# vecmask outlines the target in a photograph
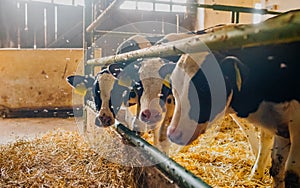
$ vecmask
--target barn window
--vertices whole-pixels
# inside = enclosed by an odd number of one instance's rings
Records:
[[[153,11],[153,3],[147,2],[138,2],[137,6],[138,10],[151,11]]]
[[[168,12],[182,12],[182,13],[186,12],[186,5],[185,7],[186,0],[153,0],[153,2],[145,1],[140,1],[126,0],[128,1],[124,1],[122,5],[121,3],[120,9],[135,10],[153,11]]]
[[[35,1],[48,3],[51,3],[52,0],[32,0]]]
[[[170,10],[170,5],[166,4],[160,4],[156,3],[155,5],[155,9],[156,11],[160,11],[169,12]]]
[[[137,5],[135,4],[138,2],[134,1],[125,1],[123,2],[125,3],[121,4],[120,9],[122,9],[135,10]]]
[[[172,8],[172,12],[186,12],[186,6],[177,5],[173,5]]]
[[[54,3],[58,4],[67,5],[72,5],[72,0],[54,0]]]
[[[185,0],[172,0],[172,2],[177,3],[182,3],[184,4],[188,1]]]
[[[75,6],[79,5],[83,6],[84,4],[84,0],[31,0],[33,1],[42,2],[49,3],[53,3],[63,5],[75,5]]]

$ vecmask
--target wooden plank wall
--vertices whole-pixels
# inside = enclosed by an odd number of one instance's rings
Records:
[[[0,47],[3,48],[66,48],[82,48],[83,44],[82,37],[83,25],[83,7],[81,6],[62,5],[31,1],[13,0],[0,0],[0,26],[1,30],[0,35]]]

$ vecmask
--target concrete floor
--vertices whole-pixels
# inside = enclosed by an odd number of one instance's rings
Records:
[[[0,119],[0,144],[4,144],[15,141],[15,140],[20,139],[30,139],[45,133],[51,130],[59,129],[76,131],[77,130],[78,130],[76,122],[74,118],[69,118],[65,119],[61,118],[9,118],[7,119]]]

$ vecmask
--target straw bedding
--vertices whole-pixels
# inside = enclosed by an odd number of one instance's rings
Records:
[[[137,158],[135,152],[128,152],[131,156],[124,157],[124,152],[116,153],[115,151],[122,151],[116,148],[123,147],[121,142],[110,141],[115,134],[105,132],[101,137],[95,137],[93,145],[98,147],[92,147],[76,132],[57,130],[48,133],[41,137],[31,140],[19,140],[14,143],[0,146],[0,187],[111,187],[139,187],[137,177],[141,176],[142,170],[138,168],[127,167],[107,160],[108,157],[120,160]],[[209,184],[213,187],[271,187],[272,181],[267,168],[265,171],[265,178],[261,181],[248,179],[255,157],[250,149],[245,135],[230,117],[225,117],[225,121],[216,123],[202,135],[189,146],[183,147],[172,145],[170,155],[173,159]],[[147,135],[147,141],[153,137]]]
[[[99,155],[99,153],[92,149],[77,132],[57,130],[46,134],[40,138],[32,140],[20,140],[14,143],[0,146],[0,187],[137,187],[137,182],[135,178],[138,173],[138,169],[134,168],[126,167],[110,162]]]
[[[271,187],[272,181],[268,169],[265,169],[265,177],[262,181],[254,180],[250,181],[249,178],[251,168],[255,161],[255,157],[250,149],[249,144],[243,132],[233,121],[229,116],[226,116],[224,121],[215,124],[189,146],[183,147],[177,152],[170,157],[202,179],[207,183],[213,187]]]

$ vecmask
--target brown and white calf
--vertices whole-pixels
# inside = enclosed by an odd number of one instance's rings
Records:
[[[174,98],[168,84],[164,79],[161,79],[158,73],[160,68],[165,64],[171,62],[176,62],[180,56],[174,56],[163,58],[149,58],[137,60],[134,64],[129,63],[126,67],[122,67],[122,64],[118,63],[114,64],[114,70],[110,72],[118,72],[117,78],[119,82],[128,84],[126,86],[133,88],[137,96],[137,119],[133,120],[132,127],[136,130],[142,132],[148,130],[153,131],[154,143],[159,149],[167,153],[170,144],[166,136],[167,129],[173,114],[175,104]],[[141,36],[135,36],[133,42],[132,38],[121,44],[122,48],[118,48],[117,53],[122,53],[152,45],[146,40],[139,37]],[[170,33],[159,40],[153,45],[159,45],[192,36],[192,33],[178,33],[180,34]],[[139,43],[135,42],[137,37],[138,38]],[[135,121],[139,122],[143,123],[136,124]],[[119,64],[121,68],[117,68]],[[120,70],[121,74],[117,71]],[[158,37],[154,38],[158,40]],[[150,41],[153,41],[152,37]]]
[[[119,63],[114,64],[115,69],[121,70],[117,79],[119,83],[126,83],[128,87],[136,93],[137,112],[135,121],[142,122],[139,124],[133,123],[133,130],[141,132],[149,131],[153,132],[154,144],[156,146],[161,150],[168,153],[169,140],[166,138],[167,126],[168,126],[172,116],[175,104],[171,91],[165,83],[164,79],[161,79],[158,73],[159,70],[166,62],[159,58],[150,58],[148,59],[140,59],[134,63],[128,64],[126,67],[118,68]]]
[[[170,91],[170,89],[163,89],[167,86],[163,86],[163,81],[158,74],[158,69],[163,65],[164,61],[158,61],[155,59],[139,59],[141,60],[130,62],[120,62],[109,65],[109,66],[96,75],[96,78],[87,77],[78,75],[68,77],[67,80],[70,85],[76,90],[82,90],[82,88],[87,88],[92,91],[92,94],[98,114],[95,120],[95,125],[105,127],[113,125],[115,122],[115,118],[129,126],[129,128],[135,131],[142,132],[155,129],[154,134],[154,144],[163,151],[167,152],[168,146],[168,141],[166,138],[166,128],[171,118],[174,107],[174,103],[173,96],[168,93],[161,93],[164,91]],[[126,41],[118,48],[117,52],[121,53],[147,46],[154,43],[146,40],[149,38],[144,38],[139,35],[130,38]],[[132,114],[127,111],[125,113],[121,110],[124,106],[126,108],[133,105],[137,105],[137,114]],[[153,107],[158,103],[162,106],[166,104],[164,107],[158,107],[156,111]],[[147,107],[148,103],[148,100],[151,101],[151,108]],[[140,109],[149,109],[147,110],[143,110],[140,114]],[[143,122],[139,119],[142,119],[146,122]],[[148,80],[150,79],[150,86]],[[156,113],[155,118],[153,115]]]
[[[298,62],[300,56],[296,49],[300,47],[300,43],[292,43],[261,47],[252,47],[247,49],[226,51],[225,53],[216,53],[213,55],[208,51],[197,54],[183,55],[172,72],[171,79],[173,94],[175,98],[175,110],[167,134],[170,140],[178,144],[185,145],[190,143],[194,140],[207,129],[209,123],[213,121],[225,113],[233,113],[242,118],[246,118],[255,125],[263,129],[267,136],[266,146],[261,148],[263,153],[265,149],[272,148],[272,165],[270,172],[274,179],[274,183],[275,187],[300,187],[300,102],[300,65]],[[166,73],[167,66],[164,66],[161,71]],[[271,142],[274,135],[274,144]],[[188,60],[191,56],[193,60]],[[284,50],[288,47],[289,50]]]

